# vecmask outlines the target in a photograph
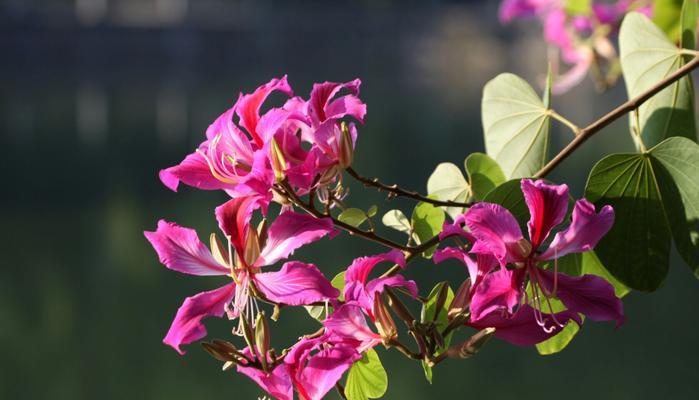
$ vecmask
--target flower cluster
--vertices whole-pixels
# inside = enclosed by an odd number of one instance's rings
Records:
[[[615,81],[619,73],[617,54],[610,37],[618,28],[625,14],[630,11],[635,11],[650,15],[653,10],[649,1],[629,0],[617,0],[613,2],[591,1],[587,10],[571,10],[567,1],[561,0],[503,0],[500,6],[499,17],[502,22],[506,23],[519,18],[536,17],[542,21],[545,41],[560,52],[560,60],[571,67],[564,73],[554,78],[553,93],[561,93],[580,83],[591,68],[597,75],[598,81],[606,85]],[[608,64],[608,76],[601,77],[601,62]],[[556,55],[551,61],[556,71],[559,59]]]
[[[463,214],[446,223],[438,236],[419,245],[397,245],[370,232],[342,223],[329,212],[338,201],[338,190],[329,188],[351,164],[357,132],[353,121],[363,122],[367,107],[358,99],[359,80],[343,84],[325,83],[314,85],[309,101],[294,97],[285,77],[265,84],[251,94],[245,94],[207,129],[205,141],[178,165],[161,171],[161,181],[175,191],[180,181],[203,190],[223,189],[232,198],[214,210],[223,239],[211,233],[209,247],[202,243],[194,230],[161,220],[154,232],[144,232],[165,267],[185,274],[227,276],[227,283],[222,287],[186,298],[163,341],[183,355],[182,346],[207,337],[204,318],[225,316],[235,321],[233,333],[245,339],[242,346],[221,340],[204,343],[207,352],[253,380],[270,395],[278,399],[321,399],[335,386],[349,368],[368,351],[378,345],[397,349],[411,358],[433,365],[448,357],[462,358],[474,353],[491,334],[517,345],[533,345],[554,336],[569,323],[582,324],[581,314],[593,320],[612,320],[623,324],[622,305],[610,284],[596,275],[570,276],[557,271],[557,258],[590,250],[613,225],[614,210],[607,205],[598,212],[586,199],[575,202],[570,225],[548,240],[552,230],[566,219],[569,197],[567,186],[523,179],[520,184],[531,216],[526,239],[515,217],[499,204],[475,203]],[[468,274],[448,306],[444,290],[438,297],[436,308],[448,307],[448,326],[439,328],[431,321],[417,321],[402,300],[423,301],[416,283],[402,275],[409,261],[435,244],[454,242],[436,251],[433,260],[437,263],[454,258],[466,265]],[[276,272],[267,270],[292,255],[296,249],[338,233],[338,227],[394,247],[385,253],[357,258],[345,269],[343,282],[332,284],[318,266],[298,261],[286,261]],[[315,306],[323,309],[320,329],[279,352],[272,348],[270,326],[264,308],[272,304],[275,316],[285,306]],[[449,347],[443,341],[448,332],[469,326],[479,331],[465,342]],[[272,91],[279,91],[291,97],[279,108],[271,108],[261,115],[261,106]],[[401,342],[394,317],[403,321],[417,344],[416,352]],[[273,218],[269,206],[273,201],[282,204],[281,211]],[[325,204],[325,212],[315,209],[314,197]],[[552,300],[563,302],[563,310],[553,310]]]

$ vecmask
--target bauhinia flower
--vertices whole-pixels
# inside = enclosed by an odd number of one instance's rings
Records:
[[[378,264],[385,262],[396,264],[404,268],[406,264],[405,258],[402,252],[397,249],[389,252],[377,255],[358,258],[349,266],[345,274],[344,303],[337,306],[333,312],[323,323],[330,334],[353,341],[359,354],[389,338],[395,327],[391,327],[392,322],[379,297],[386,287],[398,287],[402,288],[414,297],[417,296],[417,286],[414,281],[406,280],[401,274],[385,277],[369,279],[369,275]],[[367,316],[380,332],[376,334],[366,322]]]
[[[581,82],[594,63],[601,59],[611,63],[616,62],[617,54],[609,36],[616,31],[625,13],[632,10],[650,15],[652,8],[648,1],[628,0],[619,0],[612,4],[596,1],[591,3],[588,15],[570,15],[566,8],[566,1],[560,0],[504,0],[500,6],[499,15],[501,22],[506,23],[515,19],[536,16],[543,22],[545,40],[560,51],[562,61],[572,67],[561,75],[554,78],[553,93],[563,93]],[[558,58],[553,58],[552,63],[557,71]]]
[[[316,338],[304,338],[292,347],[282,363],[275,366],[271,371],[267,372],[256,368],[239,365],[237,371],[249,377],[271,396],[279,400],[294,400],[294,389],[303,400],[320,400],[331,390],[353,363],[362,357],[354,347],[342,341],[338,341],[326,334]]]
[[[570,226],[556,234],[547,248],[544,244],[553,229],[564,221],[568,205],[568,189],[566,185],[549,185],[542,181],[523,179],[521,185],[530,214],[528,225],[529,238],[525,239],[514,216],[502,206],[490,203],[480,203],[473,206],[448,229],[452,233],[464,223],[470,232],[463,235],[472,238],[473,244],[470,252],[476,259],[460,248],[445,248],[435,254],[435,261],[439,262],[447,258],[455,258],[466,264],[472,283],[470,297],[470,325],[480,328],[495,327],[497,336],[517,344],[532,344],[547,338],[565,326],[569,319],[579,321],[578,312],[593,320],[615,320],[618,326],[624,322],[622,303],[616,296],[612,285],[598,276],[590,275],[575,277],[558,272],[556,259],[570,253],[579,253],[591,250],[612,226],[614,219],[613,209],[606,205],[597,213],[593,204],[582,198],[575,203]],[[553,314],[549,298],[557,298],[566,306],[567,312]],[[554,270],[543,268],[544,263],[553,260]],[[527,283],[531,294],[524,294]]]
[[[231,200],[216,209],[216,218],[228,242],[227,250],[212,234],[212,252],[199,240],[194,230],[161,220],[155,232],[143,232],[158,254],[162,263],[172,270],[193,275],[224,275],[230,278],[231,282],[220,288],[187,298],[178,311],[164,342],[183,354],[180,346],[206,337],[206,330],[201,320],[208,317],[221,317],[227,311],[231,319],[242,315],[253,322],[257,311],[256,296],[277,304],[296,305],[305,305],[334,299],[340,294],[314,265],[295,261],[286,262],[278,272],[261,272],[263,267],[271,265],[289,256],[297,249],[333,232],[331,219],[317,219],[308,215],[288,211],[281,213],[268,228],[259,231],[250,225],[253,211],[264,205],[264,201],[257,197],[243,197]]]

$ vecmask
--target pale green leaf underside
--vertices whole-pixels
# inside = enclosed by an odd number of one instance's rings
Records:
[[[429,178],[427,184],[427,190],[429,195],[435,197],[439,200],[446,201],[466,202],[470,195],[470,187],[459,167],[454,164],[445,162],[439,164]],[[453,218],[457,215],[463,213],[464,209],[461,207],[444,207],[444,210]]]
[[[505,73],[498,76],[486,84],[483,94],[482,103],[482,118],[487,154],[499,164],[507,178],[530,177],[543,166],[546,160],[549,140],[550,117],[544,104],[537,94],[526,81],[513,74]]]
[[[681,50],[675,46],[659,28],[645,16],[639,13],[632,12],[627,15],[622,24],[619,37],[620,49],[620,59],[629,98],[635,97],[643,93],[682,66],[684,61]],[[630,126],[632,134],[640,132],[642,142],[646,148],[650,148],[670,136],[683,136],[695,140],[694,106],[692,81],[690,77],[685,77],[658,93],[639,107],[637,114],[630,114]],[[635,135],[639,149],[638,139]]]
[[[395,230],[408,234],[410,234],[411,228],[411,223],[405,215],[401,210],[393,209],[386,212],[382,218],[382,223],[386,226]]]

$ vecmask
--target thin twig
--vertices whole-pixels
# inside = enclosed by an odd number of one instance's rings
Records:
[[[346,170],[351,176],[366,186],[376,188],[380,191],[385,191],[396,196],[407,197],[419,201],[432,204],[437,206],[458,207],[469,207],[474,203],[468,202],[446,201],[434,199],[421,195],[417,192],[404,189],[395,184],[391,185],[386,184],[379,181],[378,178],[369,178],[359,175],[353,168],[349,167]]]
[[[563,161],[575,151],[581,144],[608,125],[628,113],[635,110],[652,97],[686,75],[699,66],[699,56],[695,58],[640,95],[624,103],[591,124],[581,129],[575,138],[550,161],[540,170],[533,176],[536,178],[542,178],[546,176]]]
[[[285,196],[293,203],[308,213],[317,218],[330,218],[334,225],[346,231],[352,235],[356,235],[391,248],[406,251],[411,250],[406,246],[400,244],[378,235],[373,232],[365,231],[343,222],[335,218],[328,213],[321,212],[314,207],[311,207],[309,203],[304,202],[286,183],[282,183],[280,188],[276,189],[280,194]]]
[[[337,383],[336,381],[335,387],[342,399],[346,400],[348,399],[345,393],[345,390],[342,384],[338,381]]]

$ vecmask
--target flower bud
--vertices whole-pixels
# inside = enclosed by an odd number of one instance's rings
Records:
[[[446,302],[449,291],[449,286],[447,282],[442,282],[436,297],[433,319],[433,321],[436,321],[444,306]]]
[[[410,328],[415,320],[415,319],[404,304],[402,302],[388,287],[385,287],[384,290],[389,300],[389,304],[399,318],[401,318]]]
[[[283,181],[285,177],[286,165],[286,161],[283,153],[281,149],[273,137],[271,141],[270,152],[270,159],[271,165],[275,175],[275,180],[279,182]]]
[[[227,266],[230,268],[228,256],[227,252],[222,242],[218,238],[214,232],[210,236],[210,245],[212,254],[215,260],[222,265]]]
[[[270,348],[270,336],[268,323],[265,317],[264,312],[260,312],[257,317],[255,324],[255,341],[256,347],[260,355],[260,361],[264,369],[267,370],[267,354]]]
[[[376,328],[383,339],[384,343],[386,343],[397,337],[397,329],[395,323],[382,299],[380,294],[378,293],[374,297],[373,311],[372,309],[374,315]]]
[[[246,239],[244,255],[244,260],[247,266],[252,266],[256,262],[260,255],[260,243],[258,234],[256,229],[250,228],[247,232]]]
[[[255,349],[255,336],[248,320],[246,315],[241,313],[239,317],[240,324],[242,329],[243,336],[248,347],[251,353],[252,354],[256,354]]]
[[[517,255],[520,259],[524,259],[530,256],[532,252],[532,246],[530,242],[525,239],[521,239],[517,241],[509,244],[508,245],[508,250]]]
[[[464,281],[459,288],[456,293],[449,308],[447,316],[450,320],[454,318],[458,315],[464,313],[470,304],[470,297],[471,283],[470,278]]]
[[[451,347],[447,351],[447,356],[451,358],[468,358],[476,354],[480,349],[490,338],[495,332],[495,328],[485,328],[475,334],[465,342]]]
[[[339,160],[339,166],[343,169],[345,169],[351,165],[353,161],[354,146],[350,130],[346,122],[342,121],[340,125],[341,134],[339,144],[339,152],[338,156]]]

